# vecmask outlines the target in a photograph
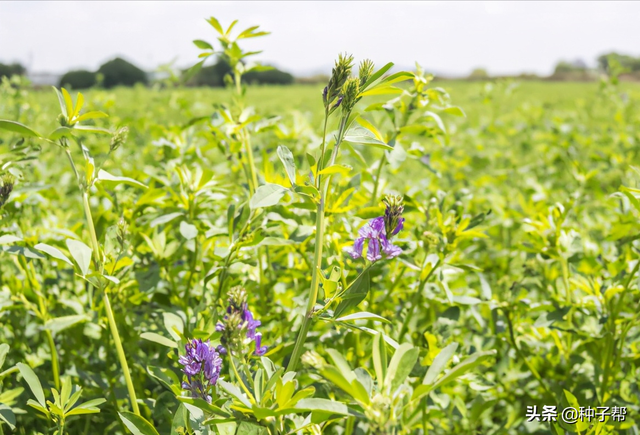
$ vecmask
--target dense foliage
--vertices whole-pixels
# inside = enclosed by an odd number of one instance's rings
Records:
[[[85,70],[74,70],[66,73],[61,77],[59,83],[60,87],[66,87],[72,89],[85,89],[93,87],[97,84],[97,74],[93,72]]]
[[[8,64],[0,63],[0,79],[3,77],[11,77],[15,75],[23,75],[27,72],[23,65],[16,63]]]
[[[135,65],[121,58],[116,58],[109,61],[100,66],[97,72],[102,76],[102,86],[108,89],[117,86],[132,86],[138,83],[146,84],[148,81],[146,73]]]
[[[223,87],[230,80],[224,78],[233,74],[233,68],[223,57],[210,66],[202,67],[196,74],[187,81],[188,85],[200,86]],[[268,84],[286,85],[294,83],[294,77],[290,74],[273,67],[250,71],[243,75],[243,80],[249,84]]]
[[[637,434],[640,405],[639,175],[634,168],[639,156],[640,88],[610,80],[597,84],[435,83],[418,65],[414,72],[397,72],[340,54],[326,86],[246,87],[244,77],[254,66],[240,46],[244,39],[264,35],[256,27],[233,33],[211,18],[218,42],[195,41],[205,56],[222,56],[233,69],[227,90],[145,89],[94,90],[87,94],[27,92],[18,79],[0,86],[0,324],[0,428],[7,433],[212,434],[522,434]],[[577,423],[527,421],[527,406],[626,406],[626,419]],[[446,87],[466,112],[451,103]]]

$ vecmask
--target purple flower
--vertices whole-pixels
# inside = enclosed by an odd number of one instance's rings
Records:
[[[211,346],[208,339],[205,343],[200,339],[193,339],[185,345],[186,354],[179,357],[179,362],[183,367],[182,371],[187,375],[187,381],[182,383],[182,387],[192,393],[192,397],[207,400],[210,404],[211,400],[210,392],[218,380],[222,366],[222,361],[217,350]]]
[[[229,292],[229,303],[224,317],[216,326],[216,331],[223,333],[221,339],[222,345],[219,347],[225,351],[220,353],[226,354],[229,349],[232,353],[239,352],[246,352],[252,341],[256,343],[256,355],[262,355],[267,351],[267,346],[260,346],[261,334],[257,332],[257,328],[261,325],[261,321],[254,318],[253,313],[249,309],[246,300],[247,298],[245,289],[241,287],[234,287]]]
[[[260,333],[256,333],[255,338],[255,355],[259,356],[263,356],[267,351],[267,346],[261,346],[261,340],[262,334]]]
[[[403,229],[405,219],[400,215],[403,211],[402,198],[398,197],[386,197],[384,201],[386,207],[384,216],[380,216],[373,219],[359,229],[358,235],[352,248],[347,249],[347,253],[354,259],[362,258],[365,240],[367,243],[367,259],[372,262],[377,261],[383,258],[383,254],[388,258],[394,258],[402,253],[402,249],[396,246],[391,242],[391,238],[396,235]]]

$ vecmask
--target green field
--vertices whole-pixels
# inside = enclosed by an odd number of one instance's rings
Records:
[[[345,139],[333,170],[326,196],[320,258],[314,250],[321,183],[317,168],[323,133],[322,85],[247,87],[244,99],[233,89],[141,87],[85,90],[83,112],[101,110],[110,116],[80,123],[105,129],[130,128],[127,141],[114,147],[110,135],[72,128],[56,136],[48,134],[71,120],[59,121],[60,105],[54,91],[0,86],[0,119],[16,121],[46,137],[0,123],[0,163],[5,187],[11,174],[14,186],[0,212],[0,344],[0,382],[0,433],[37,433],[174,434],[185,433],[256,434],[315,433],[342,434],[639,434],[640,388],[640,189],[640,90],[638,83],[500,82],[435,81],[422,88],[408,81],[390,94],[366,96],[352,109],[377,139]],[[367,220],[384,214],[383,195],[404,196],[404,227],[392,240],[403,252],[397,257],[372,261],[351,258],[346,252]],[[185,344],[195,337],[228,346],[211,404],[190,399],[181,386]],[[237,345],[214,325],[226,320],[228,294],[240,285],[246,290],[248,306],[258,320],[268,360],[258,358],[246,340]],[[65,382],[83,388],[80,402],[103,398],[87,415],[39,413],[36,376],[52,403],[51,387],[65,390]],[[527,421],[529,407],[608,407],[608,419],[574,422]],[[293,345],[304,325],[315,260],[322,276],[300,363]],[[340,137],[340,106],[328,123],[327,149]],[[296,366],[295,381],[275,369]],[[80,178],[76,178],[66,153],[66,145]],[[274,196],[260,196],[264,187],[274,189]],[[99,167],[116,177],[97,176]],[[387,110],[373,104],[389,101]]]

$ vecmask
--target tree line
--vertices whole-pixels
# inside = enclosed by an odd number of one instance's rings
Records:
[[[133,86],[138,83],[146,85],[152,81],[150,75],[135,65],[118,57],[103,64],[95,71],[81,69],[67,72],[61,76],[58,85],[73,89],[85,89],[97,86],[105,88],[112,88],[118,86]],[[180,81],[188,86],[202,86],[221,87],[225,85],[225,77],[231,73],[231,67],[224,59],[220,59],[213,65],[204,67],[191,77],[186,76],[187,70],[179,71]],[[295,80],[293,75],[270,66],[267,70],[249,72],[242,78],[246,83],[255,84],[279,84],[283,85],[292,84]],[[0,78],[26,74],[26,68],[19,63],[5,64],[0,63]]]

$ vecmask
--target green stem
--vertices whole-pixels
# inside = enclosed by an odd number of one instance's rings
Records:
[[[25,259],[23,267],[27,278],[33,291],[36,295],[38,299],[38,305],[41,321],[45,324],[48,319],[48,311],[46,307],[44,299],[40,290],[40,286],[35,275],[35,270],[32,271],[29,267],[29,262],[28,264]],[[50,349],[52,368],[52,373],[53,375],[55,388],[60,391],[59,363],[58,359],[58,355],[51,331],[45,328],[45,332]]]
[[[324,161],[326,149],[326,139],[328,119],[329,117],[328,108],[325,108],[325,113],[323,129],[323,135],[322,139],[321,152],[319,160],[317,163],[317,172],[320,172],[323,168]],[[317,187],[320,188],[319,180],[321,176],[318,176],[318,182]]]
[[[308,302],[302,325],[297,337],[292,354],[287,367],[287,371],[294,371],[303,351],[303,347],[311,325],[318,293],[319,285],[319,276],[322,265],[323,244],[324,236],[324,219],[326,195],[330,177],[323,179],[321,175],[318,176],[320,186],[320,196],[316,212],[316,229],[314,258],[311,283]],[[348,112],[341,121],[337,139],[332,154],[329,166],[333,165],[336,159],[349,115]]]
[[[124,351],[119,334],[109,299],[108,293],[105,290],[104,295],[105,310],[107,315],[112,336],[114,340],[119,360],[122,368],[130,399],[132,408],[136,415],[140,415],[140,411],[137,403],[137,399]]]
[[[258,184],[253,153],[250,141],[249,135],[245,131],[243,135],[245,136],[243,142],[244,142],[245,150],[247,157],[249,170],[251,178],[250,182],[251,190],[251,194],[253,195],[258,186]]]
[[[242,380],[241,376],[240,376],[235,364],[233,356],[230,357],[231,365],[232,369],[238,381],[238,382],[242,388],[252,404],[256,404],[256,400],[255,399]]]
[[[59,392],[61,387],[59,375],[59,369],[58,356],[57,352],[51,331],[48,329],[46,329],[46,334],[51,354],[52,370],[54,378],[54,383],[55,387]]]
[[[127,387],[132,408],[136,415],[140,415],[140,411],[138,406],[135,392],[126,358],[113,313],[113,312],[106,287],[104,290],[104,303],[110,329],[124,376]],[[84,209],[92,244],[94,259],[99,269],[102,269],[102,265],[100,249],[89,203],[88,191],[83,191],[83,203]]]
[[[410,305],[409,312],[402,325],[400,332],[398,336],[398,341],[401,341],[403,336],[407,332],[408,326],[411,321],[417,305],[419,305],[422,294],[422,290],[424,286],[439,266],[441,262],[440,257],[437,262],[429,272],[425,278],[421,280],[416,291],[413,296]],[[426,262],[428,257],[428,254],[425,258],[425,264],[423,264],[422,270],[426,266]]]
[[[375,176],[373,194],[372,192],[371,205],[375,205],[379,187],[379,182],[381,175],[382,169],[384,165],[386,162],[386,152],[383,151],[383,154],[379,162],[379,165]]]
[[[537,371],[529,362],[521,351],[517,343],[515,338],[513,326],[512,321],[510,317],[510,311],[504,309],[509,331],[509,335],[511,339],[512,344],[517,354],[522,360],[532,374],[537,380],[546,393],[553,398],[555,398],[554,394],[550,391],[546,384],[542,379],[540,375]]]

